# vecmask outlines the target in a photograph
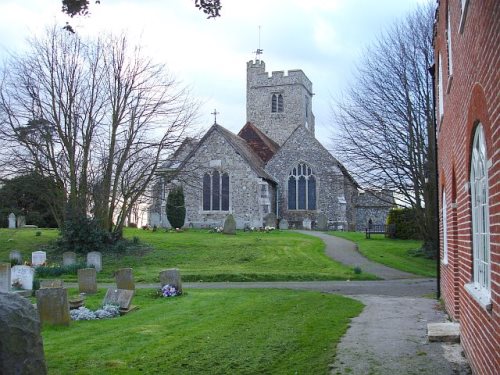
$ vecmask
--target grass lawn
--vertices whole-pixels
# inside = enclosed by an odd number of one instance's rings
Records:
[[[271,281],[302,280],[344,280],[375,279],[375,276],[363,273],[356,275],[352,269],[332,260],[324,254],[324,244],[320,239],[288,231],[258,232],[239,232],[233,236],[214,233],[210,234],[205,230],[191,230],[180,233],[168,233],[162,230],[155,232],[136,229],[125,229],[125,238],[139,237],[141,244],[147,245],[134,252],[119,255],[113,254],[103,254],[103,270],[98,275],[99,281],[113,281],[113,272],[117,269],[125,267],[133,267],[135,282],[157,282],[159,273],[163,269],[175,267],[181,269],[183,281]],[[36,246],[55,238],[58,232],[42,230],[40,238],[35,236],[35,230],[16,230],[1,229],[0,234],[0,261],[8,261],[9,252],[14,248],[21,250],[25,259],[31,259],[31,251],[36,250]],[[48,262],[61,262],[61,255],[47,253]],[[63,278],[69,281],[76,280],[76,275],[68,275]]]
[[[137,291],[133,301],[140,309],[125,316],[109,320],[72,322],[70,327],[44,327],[42,333],[49,374],[279,374],[326,374],[334,354],[337,343],[348,327],[350,318],[357,316],[362,310],[362,303],[340,296],[305,291],[271,290],[190,290],[184,296],[172,298],[153,298],[154,291],[142,289]],[[105,294],[102,289],[98,295],[90,297],[85,305],[90,308],[97,308]]]
[[[418,249],[422,246],[422,241],[393,239],[386,238],[382,235],[371,235],[371,239],[365,239],[365,233],[357,232],[344,232],[337,231],[329,233],[335,236],[347,239],[356,243],[360,252],[369,259],[396,269],[423,276],[436,277],[436,261],[419,256],[414,256],[408,252],[412,250]]]

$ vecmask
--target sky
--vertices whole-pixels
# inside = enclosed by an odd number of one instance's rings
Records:
[[[217,122],[236,134],[246,122],[246,62],[255,58],[255,50],[260,47],[264,51],[260,58],[265,62],[267,72],[283,70],[302,69],[312,82],[314,95],[312,106],[316,119],[316,136],[328,149],[335,122],[331,109],[332,104],[352,82],[354,67],[361,62],[364,50],[387,28],[425,0],[222,0],[221,18],[209,19],[193,5],[195,0],[102,0],[98,6],[91,0],[91,16],[69,20],[77,33],[93,36],[101,32],[127,33],[131,41],[141,44],[145,52],[157,62],[166,64],[170,72],[184,85],[189,87],[192,93],[202,104],[196,126],[206,129],[214,123],[213,110],[218,109]],[[26,45],[26,37],[43,32],[44,28],[55,23],[63,26],[70,18],[61,13],[61,0],[0,0],[0,62],[12,52],[20,52]]]

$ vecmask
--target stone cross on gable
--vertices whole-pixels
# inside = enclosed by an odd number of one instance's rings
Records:
[[[218,123],[217,122],[217,114],[221,114],[220,113],[219,111],[218,113],[216,109],[213,110],[215,111],[210,114],[214,115],[214,124]]]

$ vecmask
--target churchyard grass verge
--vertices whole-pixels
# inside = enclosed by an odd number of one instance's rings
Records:
[[[383,235],[371,235],[372,239],[365,239],[365,232],[346,232],[337,231],[333,232],[329,232],[329,234],[352,241],[356,243],[360,252],[366,257],[371,260],[399,270],[422,276],[431,277],[436,277],[436,261],[428,259],[422,256],[414,256],[415,250],[421,247],[423,241],[411,240],[405,240],[385,238]]]
[[[75,374],[220,374],[322,374],[328,372],[328,365],[332,361],[338,341],[347,329],[350,319],[358,315],[363,307],[360,302],[340,296],[307,291],[275,290],[189,290],[180,297],[172,298],[156,298],[156,290],[141,289],[136,291],[134,303],[139,309],[124,316],[113,319],[71,322],[70,327],[44,327],[42,333],[46,358],[50,375]],[[87,297],[86,306],[92,309],[99,308],[105,292],[100,289],[97,295]]]

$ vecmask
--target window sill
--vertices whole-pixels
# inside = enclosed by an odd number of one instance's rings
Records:
[[[480,306],[485,310],[489,312],[493,311],[492,310],[492,304],[491,297],[487,291],[485,290],[487,289],[477,287],[474,283],[469,283],[464,285],[465,290],[469,293]]]
[[[206,211],[201,211],[201,214],[227,214],[232,212],[228,210],[229,211],[221,210],[214,210],[208,211],[204,210]]]
[[[448,80],[446,93],[449,94],[450,92],[453,80],[453,74],[452,74],[448,76]]]

